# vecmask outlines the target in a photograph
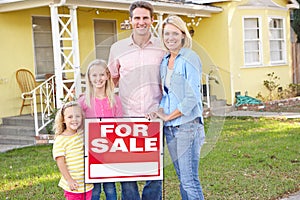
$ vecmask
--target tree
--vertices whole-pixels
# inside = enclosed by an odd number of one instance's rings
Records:
[[[293,23],[292,21],[292,26],[294,30],[297,35],[297,42],[300,43],[300,9],[297,9],[292,11],[294,16]],[[298,0],[297,1],[300,5],[300,0]]]

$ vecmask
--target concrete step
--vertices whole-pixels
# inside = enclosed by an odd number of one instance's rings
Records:
[[[20,148],[26,147],[28,146],[32,146],[32,144],[27,145],[29,144],[21,145],[17,144],[13,145],[15,144],[0,144],[0,152],[4,152],[15,149]]]
[[[212,101],[216,101],[217,100],[217,96],[215,95],[211,95],[210,98],[211,103]]]
[[[0,135],[4,135],[21,136],[35,136],[35,131],[33,126],[31,127],[18,126],[6,125],[1,125],[0,128]]]
[[[31,145],[35,144],[35,137],[33,136],[23,136],[7,135],[0,135],[0,144],[13,145]]]
[[[218,108],[226,106],[226,100],[225,100],[219,99],[221,100],[217,100],[211,101],[211,108]]]
[[[25,126],[28,127],[34,127],[34,117],[30,115],[23,115],[19,116],[7,117],[2,119],[3,125],[22,126],[25,127]]]
[[[35,135],[34,121],[34,117],[30,115],[23,115],[19,116],[7,117],[2,119],[2,123],[0,126],[0,150],[1,152],[12,149],[26,146],[33,145],[40,143],[48,143],[53,141],[53,139],[43,138],[44,136],[41,138],[36,138]],[[44,129],[39,133],[45,133],[47,132],[44,127]],[[41,122],[38,123],[41,124]]]

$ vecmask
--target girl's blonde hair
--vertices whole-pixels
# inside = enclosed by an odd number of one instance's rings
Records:
[[[183,33],[184,37],[182,40],[182,47],[187,48],[192,48],[192,39],[185,22],[178,16],[174,15],[170,15],[172,16],[168,16],[163,22],[162,29],[162,34],[163,32],[164,34],[165,25],[168,24],[174,25],[176,27]],[[167,49],[167,48],[163,42],[165,48]],[[162,40],[163,38],[163,34],[162,35]]]
[[[85,97],[86,105],[91,108],[91,98],[95,96],[93,86],[91,82],[89,77],[90,73],[90,69],[94,66],[99,66],[103,67],[103,68],[107,74],[108,78],[105,85],[105,92],[108,98],[111,108],[113,107],[115,103],[114,92],[114,84],[109,70],[105,60],[99,59],[97,59],[93,61],[88,65],[85,77],[86,85]]]
[[[53,129],[55,133],[55,137],[56,137],[61,134],[66,130],[66,126],[64,122],[64,113],[66,109],[66,108],[73,107],[79,107],[81,111],[82,117],[82,121],[80,129],[79,127],[80,131],[82,129],[83,131],[84,119],[84,112],[83,112],[79,103],[73,101],[65,104],[57,111],[55,118]]]

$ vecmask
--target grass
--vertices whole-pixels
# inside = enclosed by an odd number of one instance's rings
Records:
[[[300,119],[287,120],[281,119],[251,118],[245,117],[243,118],[226,118],[222,131],[213,149],[201,159],[199,172],[204,194],[207,200],[242,199],[248,200],[255,199],[263,200],[266,199],[278,199],[288,193],[300,190]],[[44,146],[36,146],[13,150],[5,153],[0,153],[0,199],[41,199],[45,200],[49,199],[63,199],[63,192],[57,185],[60,175],[51,154],[52,145],[46,145]],[[180,199],[178,181],[174,171],[173,166],[169,164],[164,168],[164,200],[176,200]],[[209,139],[213,131],[207,131],[207,138]],[[138,188],[142,188],[143,184],[141,181]],[[117,188],[120,193],[120,185],[117,183]],[[166,164],[170,158],[166,155]],[[210,120],[208,118],[206,123],[208,126]],[[101,199],[104,199],[103,193]]]

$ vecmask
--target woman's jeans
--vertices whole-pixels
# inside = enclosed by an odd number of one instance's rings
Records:
[[[176,127],[166,126],[164,128],[164,134],[165,134],[169,152],[171,157],[178,177],[180,182],[180,191],[182,200],[204,200],[204,198],[199,178],[198,172],[200,157],[200,151],[205,139],[204,125],[200,123],[199,118],[192,121]]]
[[[94,187],[92,191],[92,200],[98,200],[100,199],[101,189],[102,184],[103,184],[104,192],[105,192],[106,200],[117,200],[117,194],[115,184],[114,182],[108,182],[106,183],[94,183]]]

